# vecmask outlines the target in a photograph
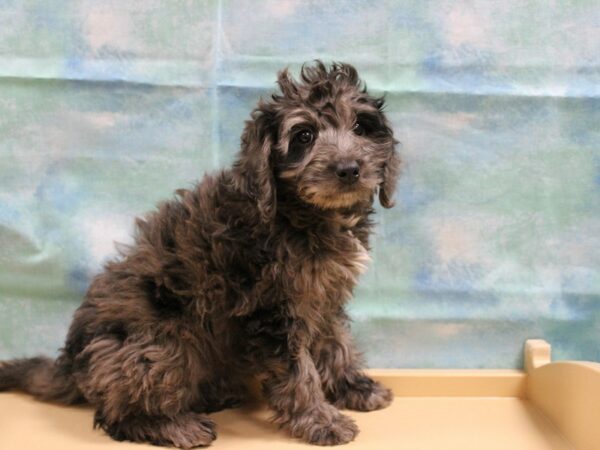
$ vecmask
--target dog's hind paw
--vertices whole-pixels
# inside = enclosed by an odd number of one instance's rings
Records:
[[[215,424],[206,415],[189,412],[171,417],[148,417],[143,415],[130,417],[115,423],[106,423],[99,412],[96,412],[96,426],[103,428],[114,440],[123,441],[144,442],[159,446],[175,447],[181,449],[188,450],[193,448],[209,446],[216,437]]]

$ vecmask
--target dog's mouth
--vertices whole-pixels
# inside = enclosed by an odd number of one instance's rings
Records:
[[[357,203],[364,199],[354,193],[350,192],[345,193],[340,193],[336,195],[327,195],[317,196],[312,199],[312,203],[316,205],[325,209],[329,209],[346,208],[353,206]]]
[[[358,204],[371,202],[376,191],[381,181],[379,172],[369,165],[363,164],[357,174],[345,168],[345,177],[333,170],[330,165],[320,162],[318,164],[313,161],[313,165],[297,172],[294,177],[290,176],[281,177],[289,186],[293,186],[298,196],[302,201],[322,209],[336,209],[353,207]],[[349,179],[346,177],[354,177]]]
[[[374,189],[363,183],[357,183],[352,185],[348,185],[336,182],[336,183],[328,183],[320,186],[310,185],[302,187],[299,193],[301,198],[308,203],[324,209],[330,209],[347,208],[366,201],[369,201],[373,195]]]

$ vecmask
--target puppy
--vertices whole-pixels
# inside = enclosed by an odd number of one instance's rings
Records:
[[[295,437],[316,445],[336,445],[352,441],[359,431],[354,422],[337,408],[368,411],[386,407],[392,400],[391,392],[362,373],[360,358],[352,343],[345,307],[359,276],[368,263],[369,236],[375,195],[384,207],[390,208],[400,165],[391,128],[382,111],[384,100],[368,95],[352,65],[335,63],[328,68],[319,61],[303,68],[297,82],[284,69],[277,78],[281,93],[258,103],[243,131],[240,155],[231,168],[206,177],[192,190],[178,190],[175,198],[136,222],[135,241],[93,279],[84,301],[75,314],[64,346],[57,361],[42,357],[0,362],[0,390],[21,389],[43,400],[73,404],[86,401],[96,408],[94,423],[114,438],[184,448],[209,445],[216,437],[215,426],[206,413],[234,406],[243,400],[248,379],[258,378],[275,420]]]

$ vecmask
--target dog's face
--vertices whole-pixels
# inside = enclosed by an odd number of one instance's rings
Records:
[[[378,191],[382,206],[390,207],[399,167],[399,159],[394,148],[395,142],[392,131],[382,111],[383,101],[368,95],[361,85],[355,69],[350,65],[334,64],[329,70],[319,61],[314,67],[303,67],[300,83],[293,80],[285,69],[279,75],[278,82],[283,95],[273,95],[271,103],[261,102],[253,114],[253,120],[248,123],[242,139],[242,156],[236,165],[245,167],[246,178],[255,177],[256,191],[260,206],[260,196],[267,195],[267,208],[274,209],[276,202],[276,185],[284,185],[303,201],[323,209],[343,209],[362,203],[371,203],[374,195]],[[256,173],[262,170],[269,173]]]
[[[304,93],[306,98],[293,97],[288,100],[292,107],[284,111],[281,123],[277,149],[279,156],[276,169],[276,177],[295,187],[299,197],[304,201],[325,209],[350,207],[359,202],[368,202],[384,180],[384,169],[393,151],[394,140],[378,102],[359,90],[355,85],[336,81],[324,83],[325,87],[309,89]]]

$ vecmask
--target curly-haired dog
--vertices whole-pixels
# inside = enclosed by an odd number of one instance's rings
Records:
[[[389,209],[400,166],[392,131],[382,111],[383,101],[367,94],[352,65],[319,63],[303,68],[299,82],[283,70],[277,80],[282,93],[257,105],[243,131],[241,153],[231,169],[204,178],[193,190],[178,190],[176,198],[160,205],[158,210],[137,221],[135,243],[94,278],[82,306],[76,311],[63,351],[56,361],[41,357],[0,363],[0,390],[18,388],[43,399],[71,404],[86,401],[96,407],[95,423],[115,439],[148,442],[185,448],[207,445],[216,437],[214,424],[205,414],[240,403],[245,393],[245,380],[258,376],[275,421],[289,430],[292,435],[313,444],[330,445],[350,442],[359,432],[354,422],[337,408],[367,411],[385,407],[392,401],[391,392],[365,375],[350,336],[344,307],[369,259],[367,251],[375,195]]]

